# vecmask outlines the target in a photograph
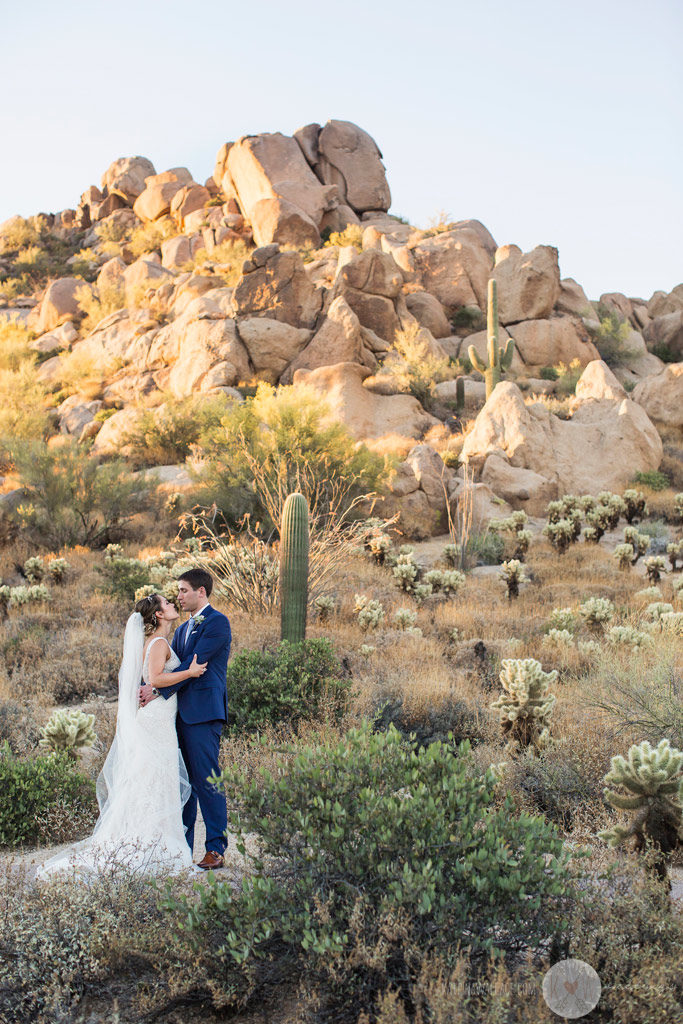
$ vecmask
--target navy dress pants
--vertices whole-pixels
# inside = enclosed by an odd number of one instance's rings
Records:
[[[183,820],[186,830],[186,837],[191,851],[194,845],[194,833],[198,801],[206,828],[206,850],[223,854],[227,845],[227,806],[224,791],[207,782],[208,776],[219,772],[218,764],[220,740],[224,724],[221,720],[191,724],[185,723],[178,715],[176,722],[180,750],[184,759],[192,789],[191,794],[183,809]]]

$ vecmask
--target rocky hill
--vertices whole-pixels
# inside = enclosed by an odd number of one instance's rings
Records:
[[[278,133],[249,136],[221,145],[212,177],[200,184],[182,166],[159,172],[141,156],[117,159],[82,195],[76,208],[29,218],[14,217],[0,226],[0,317],[29,331],[41,385],[61,399],[56,411],[60,434],[94,442],[94,450],[116,453],[144,410],[190,396],[224,393],[238,401],[257,381],[314,389],[357,440],[400,457],[385,510],[401,512],[407,529],[419,537],[443,528],[447,501],[463,488],[463,458],[476,470],[475,509],[481,520],[510,506],[536,513],[562,493],[624,488],[639,473],[679,459],[683,411],[683,285],[645,300],[610,292],[591,302],[577,281],[561,278],[557,249],[543,243],[527,254],[514,244],[498,245],[483,223],[468,219],[420,230],[389,214],[391,195],[380,151],[370,135],[347,121],[308,125],[289,137]],[[487,360],[486,304],[489,280],[496,281],[501,345],[514,341],[510,366],[487,402],[482,375],[473,369],[470,348]],[[84,366],[99,367],[101,388],[82,388]]]

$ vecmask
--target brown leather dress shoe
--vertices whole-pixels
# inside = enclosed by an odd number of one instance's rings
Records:
[[[204,870],[216,870],[224,867],[224,857],[219,853],[212,851],[207,851],[204,857],[197,865],[198,868]]]

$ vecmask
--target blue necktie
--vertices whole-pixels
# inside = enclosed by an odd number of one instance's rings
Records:
[[[183,645],[183,650],[185,650],[187,646],[194,622],[194,616],[191,616],[188,622]]]

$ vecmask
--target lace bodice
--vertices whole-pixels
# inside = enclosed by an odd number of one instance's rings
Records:
[[[170,655],[166,663],[165,668],[165,672],[171,672],[180,664],[180,660],[170,647],[167,641],[162,637],[156,637],[148,644],[143,663],[142,675],[144,683],[149,683],[149,678],[148,665],[150,652],[153,645],[156,641],[161,640],[168,645]]]

